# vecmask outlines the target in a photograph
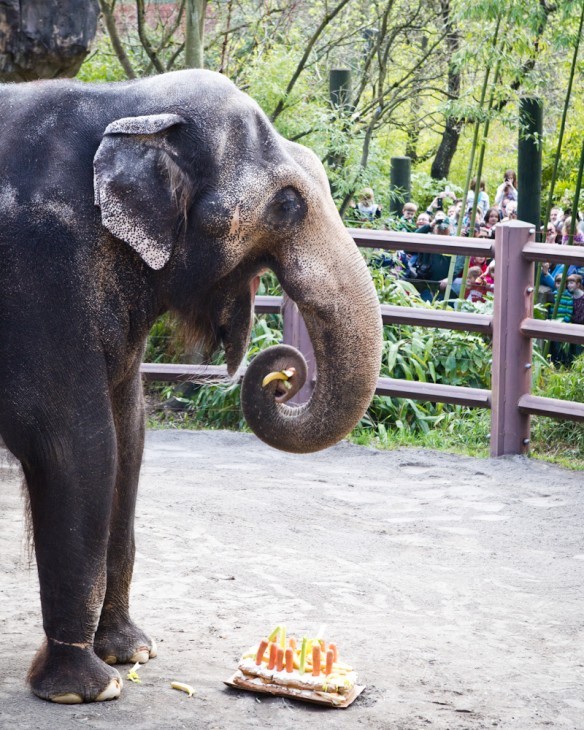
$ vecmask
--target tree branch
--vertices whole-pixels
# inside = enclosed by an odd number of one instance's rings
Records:
[[[152,46],[146,34],[144,24],[144,0],[136,0],[137,16],[138,32],[141,43],[149,58],[152,64],[158,73],[163,73],[165,70],[158,57],[158,53]]]
[[[119,36],[113,13],[113,6],[115,2],[110,6],[107,0],[99,0],[99,4],[112,45],[114,51],[126,75],[129,79],[133,79],[137,78],[136,74],[124,49]]]
[[[329,13],[325,16],[316,30],[308,42],[306,49],[293,74],[288,84],[283,96],[278,103],[270,118],[273,123],[284,109],[286,100],[296,83],[304,68],[316,42],[329,24],[338,14],[351,0],[341,0],[337,6]]]

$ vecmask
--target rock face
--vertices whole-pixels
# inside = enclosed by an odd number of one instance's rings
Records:
[[[25,81],[61,77],[74,77],[88,52],[96,31],[99,13],[98,0],[52,0],[46,3],[35,0],[0,0],[0,81]]]

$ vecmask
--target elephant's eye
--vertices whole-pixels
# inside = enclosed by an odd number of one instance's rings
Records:
[[[288,187],[279,191],[271,200],[267,212],[267,224],[274,227],[299,222],[305,216],[307,207],[305,202],[299,193],[293,187]]]

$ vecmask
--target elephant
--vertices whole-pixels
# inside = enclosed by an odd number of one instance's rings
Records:
[[[224,76],[207,70],[184,70],[126,82],[88,84],[67,79],[0,85],[0,437],[22,467],[31,517],[45,639],[31,665],[28,680],[35,696],[63,704],[116,699],[123,685],[115,664],[143,663],[157,654],[153,640],[130,618],[129,595],[135,554],[134,513],[145,431],[140,367],[148,333],[157,317],[168,310],[181,321],[189,338],[211,353],[223,347],[229,375],[235,376],[247,350],[259,275],[270,269],[302,313],[314,347],[318,378],[310,401],[297,406],[287,402],[302,385],[304,363],[297,350],[280,344],[257,355],[246,370],[241,391],[242,408],[251,429],[269,445],[302,454],[327,447],[344,437],[362,417],[374,392],[381,362],[382,326],[379,303],[366,264],[338,215],[323,166],[313,152],[280,136],[257,104]],[[266,374],[288,370],[289,390]]]

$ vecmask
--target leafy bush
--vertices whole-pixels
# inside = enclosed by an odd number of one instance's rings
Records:
[[[382,376],[422,382],[445,383],[469,387],[490,388],[490,367],[491,351],[489,342],[475,333],[397,325],[385,325],[381,372]],[[381,396],[375,396],[366,415],[359,425],[359,433],[366,429],[377,433],[382,443],[388,428],[393,428],[414,433],[426,433],[440,424],[446,425],[461,410],[451,404],[433,403]],[[373,270],[373,278],[382,303],[406,306],[415,306],[431,309],[444,303],[432,305],[423,302],[414,286],[409,282],[400,280],[382,270]]]
[[[557,420],[546,417],[532,419],[532,445],[538,454],[561,455],[567,458],[574,457],[580,460],[584,458],[584,427],[581,423],[565,420]],[[534,389],[535,394],[547,397],[578,402],[582,402],[584,391],[584,354],[580,354],[571,364],[570,368],[562,368],[548,367],[542,370]]]

